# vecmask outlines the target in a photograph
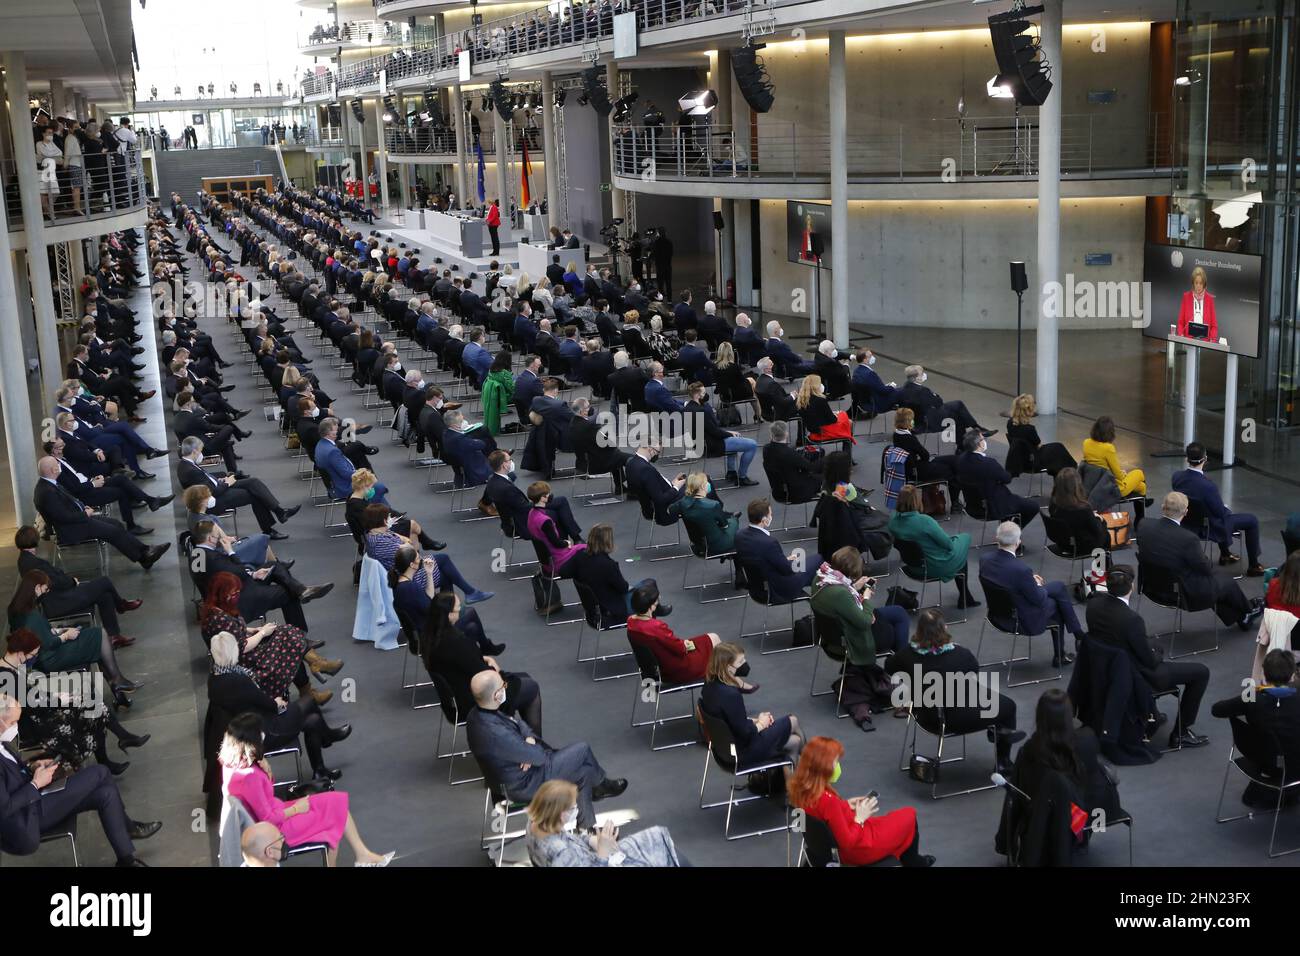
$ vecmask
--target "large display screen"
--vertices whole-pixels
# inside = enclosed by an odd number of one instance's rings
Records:
[[[1147,242],[1145,247],[1144,278],[1150,290],[1149,319],[1143,330],[1148,337],[1167,339],[1173,334],[1221,343],[1234,353],[1253,358],[1258,356],[1262,260],[1261,256]],[[1197,296],[1202,281],[1204,295]]]
[[[812,236],[814,232],[821,241],[822,247],[821,255],[822,266],[829,268],[832,244],[831,219],[831,205],[796,201],[787,201],[787,261],[812,265],[817,265],[817,258],[812,251]]]

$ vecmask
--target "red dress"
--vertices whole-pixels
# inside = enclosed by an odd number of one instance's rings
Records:
[[[1284,604],[1281,597],[1281,582],[1280,577],[1275,577],[1270,582],[1265,595],[1265,607],[1272,609],[1286,611],[1300,617],[1300,606]]]
[[[916,831],[916,813],[912,807],[904,807],[887,813],[874,815],[860,824],[856,822],[854,809],[829,786],[812,806],[804,807],[805,812],[827,824],[839,848],[842,864],[859,866],[871,864],[890,856],[900,856],[913,841]]]
[[[664,679],[674,683],[686,683],[703,679],[712,653],[712,643],[706,633],[690,639],[694,642],[694,651],[688,651],[684,640],[678,638],[667,624],[661,619],[642,620],[635,617],[628,617],[627,630],[630,642],[650,649],[658,662]]]

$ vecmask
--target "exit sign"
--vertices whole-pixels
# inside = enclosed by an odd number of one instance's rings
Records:
[[[610,183],[600,183],[600,191],[604,193],[611,192],[612,187]]]

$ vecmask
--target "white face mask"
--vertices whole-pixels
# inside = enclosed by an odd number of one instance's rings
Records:
[[[564,831],[571,831],[576,829],[578,816],[578,808],[575,806],[565,812],[562,819]]]
[[[868,366],[874,366],[876,363],[876,357],[873,355],[871,355],[868,360],[867,363]]]
[[[216,499],[210,496],[207,500],[205,508],[210,509],[214,508],[216,505]]]
[[[498,707],[504,706],[506,699],[506,690],[504,684],[499,690],[494,698],[495,701]]]
[[[919,383],[925,383],[928,379],[928,374],[923,372],[919,379]]]
[[[513,474],[516,470],[515,461],[511,460],[508,462],[508,466],[506,470],[508,474]]]
[[[313,419],[319,417],[320,413],[320,408],[312,408],[309,413],[309,417]]]
[[[0,743],[8,743],[14,740],[18,734],[18,725],[16,723],[6,728],[3,732],[0,732]],[[575,811],[575,820],[576,818],[576,809]]]

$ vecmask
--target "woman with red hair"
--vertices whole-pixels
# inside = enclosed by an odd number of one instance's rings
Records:
[[[290,685],[297,686],[300,696],[312,696],[320,705],[332,698],[332,692],[317,691],[311,687],[307,671],[317,675],[332,675],[342,668],[344,662],[328,660],[316,653],[305,633],[298,628],[287,624],[268,623],[253,631],[249,630],[239,611],[239,599],[243,581],[227,571],[212,575],[199,615],[202,637],[209,644],[214,635],[225,631],[233,635],[238,643],[240,663],[253,674],[258,685],[272,698],[287,698]]]
[[[933,865],[935,857],[919,853],[919,832],[914,808],[905,807],[883,814],[878,814],[878,802],[874,796],[843,798],[832,787],[841,774],[840,759],[844,753],[844,746],[833,738],[817,736],[805,746],[797,768],[787,785],[790,805],[825,823],[834,837],[843,865],[869,865],[890,857],[897,857],[903,866],[926,867]]]

